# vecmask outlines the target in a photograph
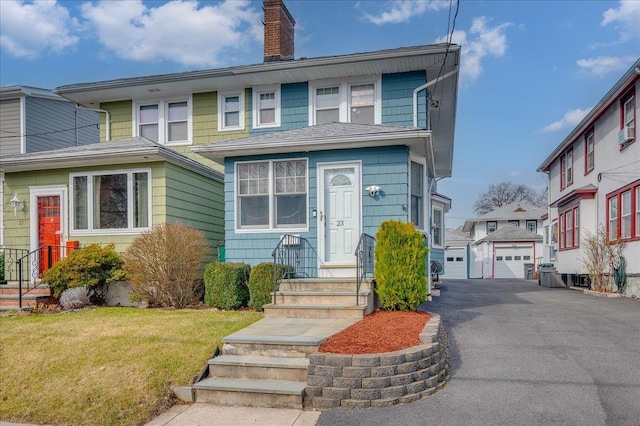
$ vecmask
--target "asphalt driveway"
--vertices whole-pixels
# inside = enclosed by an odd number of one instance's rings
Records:
[[[350,410],[338,409],[322,412],[318,425],[617,425],[640,425],[640,301],[622,298],[601,298],[562,288],[545,288],[532,281],[514,280],[447,280],[441,287],[441,296],[423,305],[420,309],[440,313],[449,335],[451,354],[452,374],[450,382],[437,393],[413,403],[382,409]]]

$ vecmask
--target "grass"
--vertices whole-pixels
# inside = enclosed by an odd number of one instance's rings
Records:
[[[222,338],[262,318],[261,314],[247,311],[181,310],[142,310],[130,308],[96,308],[79,311],[42,315],[17,315],[0,317],[0,417],[3,421],[46,423],[60,425],[141,425],[172,405],[170,389],[172,385],[184,386],[197,376],[216,347],[221,345]]]

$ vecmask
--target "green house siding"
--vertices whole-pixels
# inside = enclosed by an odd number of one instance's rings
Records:
[[[27,200],[25,212],[18,212],[14,217],[12,209],[5,210],[5,246],[15,248],[31,248],[30,231],[31,215],[37,215],[37,207],[30,204],[30,188],[64,186],[67,190],[67,204],[64,211],[66,228],[65,241],[79,241],[81,246],[94,243],[105,244],[114,243],[117,251],[123,252],[139,232],[123,234],[110,234],[108,229],[101,234],[88,235],[80,233],[74,233],[71,227],[69,174],[96,171],[116,171],[136,169],[150,169],[152,178],[151,225],[179,221],[195,227],[204,232],[213,248],[217,248],[218,243],[223,239],[222,184],[193,172],[165,162],[143,164],[124,164],[117,167],[109,166],[15,173],[8,173],[5,177],[6,184],[3,203],[10,206],[10,198],[16,193],[20,200]]]
[[[126,100],[122,101],[101,103],[99,108],[109,111],[111,123],[111,140],[115,140],[132,137],[133,128],[132,117],[132,110],[133,104],[131,100]],[[106,125],[105,127],[106,114],[100,114],[100,141],[106,141]]]

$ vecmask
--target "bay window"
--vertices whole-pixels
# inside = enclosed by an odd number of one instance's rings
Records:
[[[150,225],[150,172],[146,170],[136,170],[132,171],[104,172],[95,172],[79,174],[72,174],[70,186],[72,190],[72,231],[87,232],[103,230],[141,230],[148,229]]]
[[[559,213],[560,233],[559,249],[571,249],[579,247],[579,223],[580,219],[579,214],[579,206],[574,206]]]
[[[608,215],[609,221],[608,232],[608,236],[609,240],[617,240],[619,234],[618,233],[618,197],[614,196],[608,200]]]
[[[238,229],[271,229],[304,228],[308,227],[307,214],[307,192],[308,185],[307,160],[296,160],[266,161],[236,164],[236,221]]]
[[[611,193],[607,194],[607,215],[608,221],[607,236],[610,241],[615,241],[619,239],[630,240],[640,240],[640,180],[637,180]]]
[[[629,190],[621,193],[621,204],[620,208],[621,218],[620,237],[623,239],[631,237],[631,220],[632,216],[631,199],[631,191]]]

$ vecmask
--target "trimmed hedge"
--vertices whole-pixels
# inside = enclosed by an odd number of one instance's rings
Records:
[[[249,299],[249,292],[247,284],[251,269],[250,265],[243,263],[226,263],[214,262],[206,266],[204,274],[205,290],[205,303],[212,307],[230,310],[245,307]]]
[[[424,238],[420,232],[415,229],[413,224],[399,221],[385,221],[381,225],[376,235],[375,268],[375,275],[380,303],[383,309],[390,310],[413,311],[426,300],[427,290],[426,267],[426,258],[428,250],[424,242]]]
[[[274,284],[274,264],[269,262],[265,262],[252,267],[249,283],[249,289],[250,295],[249,306],[257,311],[263,311],[263,306],[272,302],[272,295]],[[278,265],[278,276],[282,276],[284,272],[291,270],[293,269],[287,266]]]

